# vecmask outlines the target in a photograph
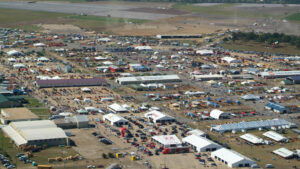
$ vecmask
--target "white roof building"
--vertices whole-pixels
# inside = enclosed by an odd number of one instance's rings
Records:
[[[181,82],[181,80],[179,76],[177,75],[159,75],[155,76],[144,76],[126,77],[118,77],[116,80],[116,82],[122,85],[133,84],[139,84],[144,83],[142,84],[153,83],[162,83],[177,82]]]
[[[104,121],[108,121],[112,124],[111,125],[121,126],[122,125],[126,125],[128,124],[128,120],[127,120],[121,116],[120,116],[116,114],[110,113],[111,114],[104,115],[103,118]]]
[[[214,118],[215,119],[221,119],[228,118],[229,114],[217,109],[215,109],[210,112],[210,117]]]
[[[8,51],[7,54],[9,56],[16,56],[25,55],[23,53],[16,50],[10,50],[12,51]]]
[[[44,47],[47,46],[43,43],[34,43],[33,46],[36,47]]]
[[[180,141],[176,135],[162,135],[158,136],[154,136],[151,138],[164,146],[164,148],[171,147],[177,147],[182,146],[182,142]]]
[[[15,64],[13,66],[14,69],[26,68],[26,65],[19,63]]]
[[[239,153],[232,150],[227,149],[225,148],[221,148],[211,153],[211,157],[212,157],[221,162],[226,164],[230,167],[232,168],[235,167],[251,167],[251,165],[256,164],[254,161],[246,157]]]
[[[201,152],[214,151],[218,149],[222,148],[222,146],[204,137],[199,136],[195,135],[191,135],[182,139],[183,144],[184,143],[188,143],[192,148],[198,152]]]
[[[2,128],[5,134],[12,139],[17,146],[26,145],[24,144],[37,145],[47,144],[50,145],[65,145],[67,142],[67,137],[64,131],[56,126],[55,123],[49,120],[39,120],[35,121],[28,121],[16,122],[12,122],[7,126],[3,128]]]
[[[208,50],[204,49],[202,50],[198,50],[197,49],[196,54],[204,56],[211,55],[215,54],[214,53],[213,50]]]
[[[108,109],[113,112],[116,113],[126,113],[130,110],[127,109],[127,105],[120,105],[116,103],[113,104],[109,105],[108,104]]]
[[[248,133],[245,134],[240,136],[240,138],[241,138],[253,144],[263,144],[264,140],[263,139],[256,136],[252,134]]]
[[[135,48],[136,50],[145,51],[152,51],[153,50],[152,47],[148,46],[136,46]]]
[[[284,158],[290,158],[294,156],[294,152],[291,151],[285,148],[280,148],[278,149],[273,151],[273,153],[280,156]]]
[[[147,118],[148,118],[152,119],[154,123],[161,123],[168,122],[172,122],[176,121],[175,118],[172,117],[162,112],[156,110],[152,110],[154,111],[151,111],[145,114],[144,116]]]
[[[273,72],[264,72],[258,73],[262,76],[260,77],[267,78],[283,78],[293,76],[298,76],[300,75],[300,71],[275,71]]]
[[[280,142],[286,142],[289,140],[287,138],[280,134],[274,131],[269,131],[262,134],[264,135],[264,136],[269,138],[275,141]]]

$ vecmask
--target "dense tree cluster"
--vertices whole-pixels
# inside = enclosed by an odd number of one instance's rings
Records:
[[[232,39],[233,41],[238,40],[251,41],[262,42],[270,44],[277,42],[282,43],[288,43],[297,47],[298,48],[300,48],[300,36],[291,35],[287,35],[282,33],[262,33],[246,32],[240,32],[236,33],[232,33]]]
[[[192,3],[272,3],[289,4],[300,4],[300,0],[263,0],[265,1],[257,0],[122,0],[125,1],[132,1],[149,2],[175,2]],[[85,0],[88,1],[102,1],[100,0]]]

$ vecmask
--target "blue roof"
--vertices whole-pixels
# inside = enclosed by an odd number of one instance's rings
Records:
[[[284,106],[281,106],[281,105],[274,103],[270,102],[268,103],[264,106],[269,107],[276,110],[286,110],[289,109]]]

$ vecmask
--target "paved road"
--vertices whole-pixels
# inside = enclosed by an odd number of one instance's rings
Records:
[[[165,14],[155,13],[150,13],[134,11],[137,7],[131,6],[121,5],[99,4],[88,4],[70,3],[48,2],[38,2],[34,3],[18,2],[0,2],[0,8],[18,9],[31,10],[40,11],[55,12],[64,13],[77,14],[81,14],[83,13],[88,15],[101,16],[107,16],[109,15],[113,17],[130,18],[141,19],[152,20],[156,20],[163,19],[176,16],[176,15]]]

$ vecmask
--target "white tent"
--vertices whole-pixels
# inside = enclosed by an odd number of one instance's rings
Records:
[[[196,54],[204,56],[209,55],[213,55],[214,54],[213,50],[209,50],[203,49],[205,50],[198,50],[197,49]]]
[[[153,50],[152,47],[148,46],[136,46],[135,48],[136,50],[145,51],[152,51]]]
[[[188,131],[187,134],[190,135],[202,136],[203,138],[206,134],[206,133],[198,129],[193,129],[195,130]]]
[[[45,57],[41,57],[37,59],[39,62],[48,62],[49,60],[49,59]]]
[[[239,153],[232,150],[227,149],[225,148],[221,148],[211,153],[211,157],[212,157],[221,162],[226,164],[230,167],[250,167],[254,164],[256,164],[255,162]]]
[[[161,123],[168,122],[172,122],[176,121],[175,118],[172,117],[162,112],[156,110],[152,110],[154,111],[151,111],[145,114],[144,116],[147,118],[152,119],[154,123]]]
[[[263,135],[278,142],[286,142],[289,140],[287,138],[280,134],[276,132],[272,131],[268,131],[268,132],[263,133]]]
[[[222,60],[227,62],[228,63],[238,63],[242,61],[236,59],[232,57],[230,57],[226,56],[228,57],[223,57]]]
[[[26,68],[26,65],[19,63],[18,64],[14,64],[13,67],[13,68],[18,69],[22,68]]]
[[[23,53],[16,50],[10,50],[12,51],[8,51],[7,54],[9,56],[18,56],[23,55],[21,56],[25,55]]]
[[[226,118],[230,115],[229,114],[217,109],[215,109],[210,112],[210,117],[214,118],[215,119],[221,119]]]
[[[285,148],[281,148],[274,150],[273,153],[280,156],[284,158],[292,158],[290,157],[294,156],[295,153]]]
[[[111,125],[121,126],[122,125],[127,125],[128,123],[128,121],[124,118],[116,114],[110,113],[111,114],[104,115],[103,118],[104,121],[109,121]]]
[[[43,43],[34,43],[33,46],[36,47],[44,47],[47,46]]]
[[[113,104],[109,105],[108,104],[108,109],[113,112],[116,113],[127,113],[128,111],[128,109],[127,108],[120,105],[116,103]]]
[[[248,133],[245,134],[240,136],[240,138],[241,138],[253,144],[261,144],[265,141],[263,139],[256,136],[252,134]]]
[[[86,92],[91,92],[91,89],[90,89],[86,87],[82,88],[81,87],[81,91]]]
[[[218,149],[222,148],[222,146],[206,138],[199,136],[195,135],[191,135],[182,139],[182,142],[191,145],[192,149],[196,150],[197,152],[201,152],[214,151]]]
[[[8,58],[8,62],[16,62],[16,59],[14,58]]]
[[[171,147],[175,147],[182,146],[182,143],[181,142],[176,135],[162,135],[158,136],[154,136],[151,138],[164,146],[164,148]]]

